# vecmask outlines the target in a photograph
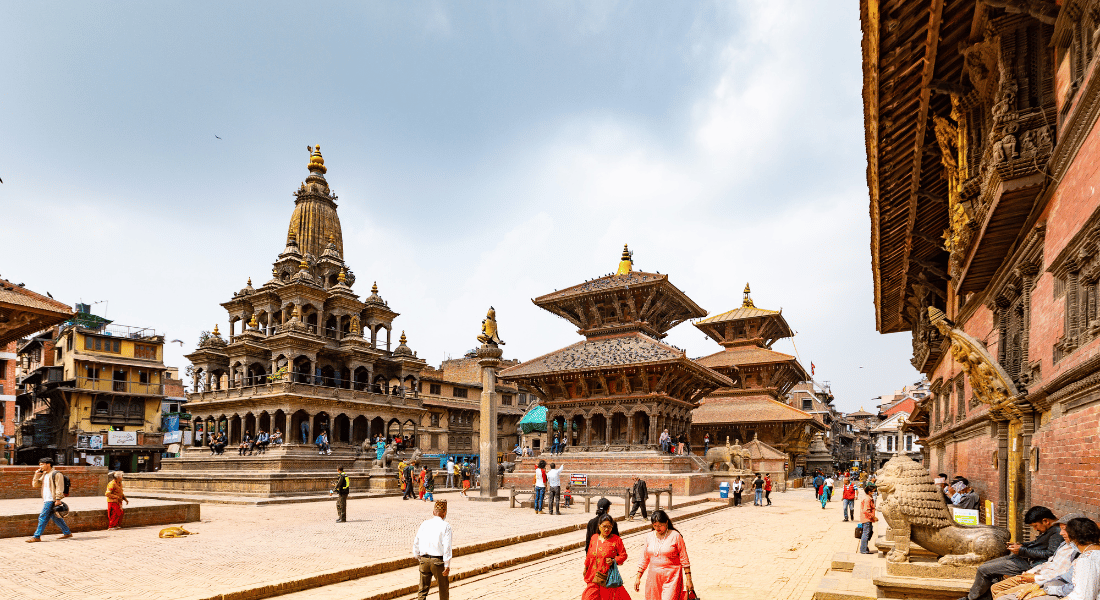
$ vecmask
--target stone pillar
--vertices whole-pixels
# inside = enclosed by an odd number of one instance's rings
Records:
[[[606,418],[605,425],[605,429],[604,444],[606,445],[611,443],[612,423],[613,418],[613,414]]]
[[[633,413],[627,416],[626,427],[627,427],[626,436],[626,442],[629,444],[636,444],[635,435],[635,417]]]
[[[499,485],[496,456],[497,444],[497,414],[496,371],[501,363],[502,350],[494,344],[484,343],[477,351],[482,388],[480,400],[479,438],[481,481],[478,500],[489,501],[504,500],[496,496]]]

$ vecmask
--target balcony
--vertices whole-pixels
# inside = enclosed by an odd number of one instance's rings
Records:
[[[226,389],[195,392],[188,394],[188,401],[194,403],[245,398],[257,398],[278,395],[294,395],[319,398],[350,400],[379,405],[421,407],[421,401],[418,395],[410,393],[406,394],[386,394],[365,389],[358,389],[311,383],[295,382],[264,382],[251,385],[236,386]],[[306,377],[311,380],[322,382],[327,378],[319,377]],[[377,391],[379,386],[374,386]]]
[[[77,377],[76,382],[76,388],[84,390],[128,394],[148,396],[164,396],[163,385],[159,383],[145,383],[98,378]]]

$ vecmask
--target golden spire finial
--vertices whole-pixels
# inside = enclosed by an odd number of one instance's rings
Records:
[[[253,328],[254,329],[258,327],[258,324],[255,313],[253,313],[249,322],[249,327]]]
[[[307,150],[311,152],[310,161],[308,167],[309,171],[314,172],[318,171],[322,174],[327,173],[327,169],[324,164],[324,160],[321,154],[319,145],[312,147],[307,145]]]
[[[624,244],[624,248],[621,256],[621,260],[618,267],[617,274],[620,275],[628,273],[632,271],[632,254],[629,249],[627,244]]]
[[[328,237],[329,242],[334,244],[335,242],[335,235],[330,233]]]
[[[402,345],[406,345],[407,341],[407,339],[404,330],[403,330],[401,335],[399,339],[399,343]]]
[[[219,333],[218,325],[216,324],[212,332],[212,335],[216,337],[219,336],[220,336],[220,331]]]
[[[338,275],[338,280],[341,284],[345,283],[346,279],[346,274],[344,269],[341,269],[340,273]]]
[[[252,285],[251,279],[250,276],[247,280],[247,286],[251,287]]]
[[[310,267],[309,266],[308,262],[303,258],[299,266],[300,270],[306,270]]]
[[[743,294],[743,307],[755,307],[752,300],[751,296],[750,287],[747,282]]]
[[[371,289],[372,294],[373,294],[377,295],[378,291],[378,289],[377,282],[374,282]]]

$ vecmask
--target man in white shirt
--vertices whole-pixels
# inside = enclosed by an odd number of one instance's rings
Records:
[[[450,488],[454,488],[454,477],[455,465],[452,457],[448,457],[446,465],[446,487]]]
[[[555,514],[560,515],[561,486],[560,481],[560,475],[565,466],[557,467],[554,463],[550,463],[550,468],[546,473],[546,482],[549,492],[549,499],[547,503],[549,510],[549,514]]]
[[[435,500],[433,518],[422,522],[413,543],[413,553],[419,562],[420,581],[418,595],[418,600],[427,598],[433,575],[438,583],[440,600],[448,600],[449,596],[448,584],[449,566],[452,556],[452,528],[445,520],[447,512],[447,500]]]

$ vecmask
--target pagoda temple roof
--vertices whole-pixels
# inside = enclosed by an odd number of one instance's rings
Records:
[[[759,308],[754,306],[744,306],[716,315],[695,321],[696,325],[701,324],[730,322],[745,319],[780,315],[781,311],[772,310]]]
[[[636,271],[631,271],[623,274],[611,274],[584,282],[559,291],[544,295],[534,299],[535,304],[576,296],[587,295],[595,292],[599,292],[641,284],[668,280],[668,275]]]
[[[750,395],[730,398],[710,397],[704,399],[700,405],[692,411],[692,423],[697,425],[706,424],[731,423],[779,422],[799,421],[818,422],[810,414],[775,400],[767,395]]]
[[[0,333],[0,347],[21,337],[63,322],[74,316],[73,310],[67,305],[48,297],[29,290],[21,284],[16,284],[0,278]]]
[[[676,363],[687,367],[717,386],[732,386],[733,382],[727,377],[692,361],[685,356],[683,351],[638,332],[581,341],[561,349],[504,370],[500,374],[502,378],[532,377],[622,367],[669,363]]]
[[[793,362],[798,365],[796,357],[768,349],[756,346],[740,346],[723,350],[714,354],[694,359],[700,364],[710,368],[733,366],[739,367],[760,364],[768,364],[786,362]],[[798,369],[802,369],[800,364]]]

